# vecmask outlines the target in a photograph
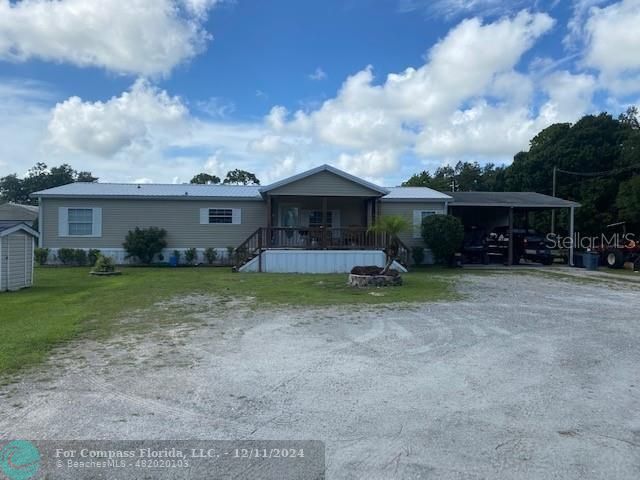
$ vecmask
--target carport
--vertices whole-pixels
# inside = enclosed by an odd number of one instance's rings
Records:
[[[507,221],[509,236],[508,265],[513,265],[514,259],[513,239],[514,217],[515,212],[527,213],[531,211],[569,209],[569,237],[574,239],[574,222],[575,208],[579,207],[579,203],[533,192],[453,192],[448,194],[453,197],[453,201],[449,202],[449,213],[458,216],[465,225],[471,220],[475,221],[479,220],[496,223]],[[574,266],[574,246],[572,241],[569,248],[569,265]]]

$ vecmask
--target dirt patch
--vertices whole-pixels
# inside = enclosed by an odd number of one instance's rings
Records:
[[[18,383],[2,388],[0,426],[3,438],[318,439],[327,442],[327,478],[564,478],[636,478],[640,467],[637,444],[640,438],[640,326],[636,315],[640,302],[637,289],[606,283],[579,283],[569,279],[517,274],[461,275],[458,286],[462,301],[403,306],[264,309],[247,298],[224,300],[202,294],[172,299],[123,319],[127,326],[146,321],[145,329],[131,329],[109,340],[83,340],[57,352],[46,366],[24,376]]]

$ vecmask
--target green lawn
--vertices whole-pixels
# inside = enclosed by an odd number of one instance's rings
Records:
[[[36,282],[33,288],[10,293],[0,293],[0,324],[2,331],[0,338],[0,374],[14,372],[23,367],[35,364],[45,359],[51,348],[79,335],[109,335],[121,327],[120,319],[128,312],[146,308],[159,301],[190,294],[210,294],[228,297],[255,297],[255,304],[309,306],[411,302],[424,302],[450,299],[454,297],[452,279],[446,271],[435,269],[404,274],[405,286],[384,289],[354,289],[346,286],[346,275],[244,274],[231,273],[229,268],[124,268],[122,276],[108,277],[89,276],[87,268],[36,268]]]

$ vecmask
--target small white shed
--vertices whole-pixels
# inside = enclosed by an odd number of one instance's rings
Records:
[[[23,223],[0,221],[0,292],[15,290],[31,286],[33,282],[34,250],[38,233],[27,225]]]

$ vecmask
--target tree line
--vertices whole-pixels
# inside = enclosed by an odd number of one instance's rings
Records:
[[[32,193],[42,190],[77,182],[96,182],[100,179],[87,171],[77,171],[67,164],[49,168],[45,163],[39,162],[27,172],[23,179],[14,173],[0,178],[0,203],[11,202],[25,204],[37,204],[37,199],[29,197]],[[189,183],[196,184],[236,184],[247,185],[252,184],[259,185],[261,181],[252,173],[244,170],[236,169],[228,172],[223,181],[218,176],[201,173],[193,177]]]
[[[591,234],[602,232],[605,226],[621,221],[627,222],[629,231],[640,232],[640,124],[637,107],[631,107],[617,118],[607,113],[584,116],[574,124],[564,123],[553,124],[539,132],[530,142],[530,150],[517,153],[510,166],[483,165],[470,162],[460,162],[454,166],[442,166],[432,174],[426,171],[415,174],[405,182],[402,186],[425,186],[441,191],[530,191],[551,195],[553,186],[553,170],[557,168],[556,196],[579,202],[582,206],[576,210],[576,225],[583,232]],[[546,212],[536,216],[539,224],[545,224],[550,213]]]

